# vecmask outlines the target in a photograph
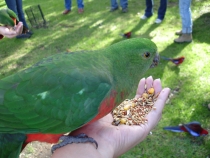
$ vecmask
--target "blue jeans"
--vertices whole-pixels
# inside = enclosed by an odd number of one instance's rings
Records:
[[[128,4],[128,0],[120,0],[120,5],[123,9],[127,8]],[[111,8],[118,8],[118,5],[117,0],[111,0]]]
[[[23,22],[23,24],[27,29],[28,27],[28,26],[25,19],[23,10],[22,5],[22,0],[5,0],[6,3],[8,8],[15,12],[17,15],[19,19],[19,21]]]
[[[182,20],[182,33],[192,33],[192,27],[193,25],[191,15],[191,10],[190,8],[191,4],[191,0],[179,0],[179,5],[180,13]]]
[[[163,20],[165,16],[165,14],[167,7],[167,0],[160,0],[160,6],[158,10],[158,19],[159,19]],[[153,4],[154,4],[153,0],[146,0],[146,7],[145,14],[143,14],[147,17],[149,17],[153,15]]]
[[[72,3],[71,0],[65,0],[65,7],[67,10],[71,10]],[[77,4],[78,8],[84,8],[83,0],[77,0]]]

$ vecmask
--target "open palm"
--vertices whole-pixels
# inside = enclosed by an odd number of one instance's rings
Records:
[[[159,79],[155,80],[154,81],[152,77],[148,77],[147,79],[141,79],[138,86],[136,96],[134,97],[138,97],[141,96],[144,91],[145,87],[145,83],[147,86],[147,88],[154,87],[155,91],[155,93],[160,93],[157,100],[155,104],[156,110],[152,110],[147,116],[148,122],[142,125],[138,126],[130,126],[126,125],[114,126],[111,124],[113,120],[111,114],[109,114],[101,119],[91,124],[85,126],[71,133],[71,135],[76,135],[81,133],[85,133],[86,134],[90,137],[94,138],[97,142],[99,146],[97,150],[103,155],[105,151],[108,152],[108,151],[114,155],[113,157],[117,157],[121,155],[145,139],[149,132],[156,126],[159,121],[161,117],[164,106],[169,94],[170,90],[169,88],[162,89],[161,83]]]

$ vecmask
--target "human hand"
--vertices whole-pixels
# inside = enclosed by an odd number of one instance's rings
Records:
[[[8,26],[0,26],[0,35],[2,35],[8,38],[13,38],[22,33],[23,28],[23,24],[24,23],[20,22],[14,27],[14,30],[12,27]]]
[[[111,113],[96,122],[87,125],[77,130],[76,130],[69,134],[74,136],[79,134],[84,133],[93,138],[97,141],[98,145],[98,150],[92,150],[93,144],[90,149],[84,145],[80,148],[81,144],[71,144],[56,150],[55,154],[60,157],[71,157],[72,153],[76,151],[77,157],[89,157],[86,155],[90,154],[84,152],[83,155],[78,155],[77,154],[81,154],[80,150],[86,151],[84,149],[88,148],[87,152],[96,152],[102,157],[107,157],[105,158],[113,157],[117,157],[121,155],[126,152],[145,139],[148,134],[158,123],[161,117],[164,106],[170,92],[170,88],[165,88],[162,90],[160,79],[153,80],[152,76],[146,79],[144,78],[140,80],[139,84],[137,89],[136,98],[140,97],[143,93],[145,89],[145,83],[148,90],[151,86],[155,89],[155,93],[160,93],[155,104],[156,110],[152,110],[146,117],[148,122],[139,126],[130,126],[126,125],[114,126],[111,124],[113,120]],[[75,149],[74,146],[78,146]],[[99,156],[94,156],[97,157]]]

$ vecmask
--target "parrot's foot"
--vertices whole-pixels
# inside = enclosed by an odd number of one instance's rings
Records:
[[[79,143],[84,143],[88,142],[93,143],[96,145],[96,150],[98,147],[98,143],[92,138],[87,136],[87,135],[83,133],[81,134],[80,134],[76,136],[71,136],[65,135],[67,136],[61,136],[59,140],[59,143],[55,145],[52,146],[51,151],[52,153],[57,149],[61,147],[68,145],[66,144]]]

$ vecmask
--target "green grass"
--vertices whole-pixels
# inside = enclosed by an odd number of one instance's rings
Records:
[[[162,24],[158,25],[153,23],[157,16],[157,10],[159,6],[159,0],[155,0],[154,11],[154,16],[145,21],[140,20],[140,16],[144,13],[145,5],[145,1],[129,0],[129,12],[124,14],[119,11],[109,13],[110,1],[98,0],[85,0],[85,12],[81,16],[77,12],[76,1],[72,1],[73,4],[71,13],[67,15],[61,15],[64,8],[64,1],[47,0],[49,1],[37,0],[23,0],[24,8],[25,9],[32,5],[40,4],[43,12],[48,23],[48,28],[32,29],[34,35],[29,39],[4,39],[0,41],[0,79],[30,66],[44,57],[54,54],[66,51],[93,50],[108,46],[119,41],[124,40],[119,34],[132,30],[132,37],[142,37],[149,38],[157,44],[160,55],[171,57],[185,56],[186,59],[184,63],[178,67],[169,62],[161,61],[158,67],[154,69],[150,69],[145,75],[145,77],[151,75],[155,78],[160,78],[164,87],[170,87],[174,95],[164,109],[162,119],[158,125],[153,131],[153,134],[148,136],[144,141],[127,153],[121,156],[121,158],[135,158],[139,157],[152,158],[156,157],[161,158],[175,157],[184,158],[196,158],[207,157],[210,153],[210,135],[203,138],[194,138],[184,133],[173,133],[161,130],[165,126],[178,124],[196,120],[202,123],[203,126],[210,131],[210,111],[207,110],[207,106],[210,101],[210,27],[210,3],[206,0],[200,0],[192,1],[192,11],[194,28],[193,33],[193,42],[189,44],[176,44],[172,42],[176,37],[174,32],[181,28],[181,20],[179,14],[177,0],[169,0],[168,7],[165,19]],[[0,1],[0,7],[5,7],[5,1]],[[173,90],[179,89],[176,93]]]

